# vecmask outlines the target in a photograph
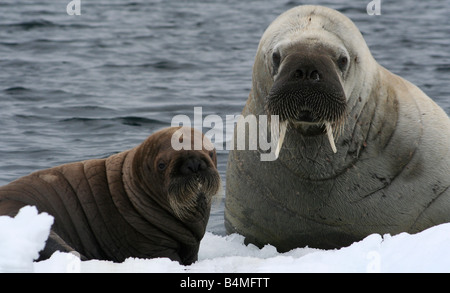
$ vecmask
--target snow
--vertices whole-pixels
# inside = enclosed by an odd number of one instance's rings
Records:
[[[39,251],[43,249],[47,238],[49,234],[51,225],[53,224],[53,217],[45,213],[38,214],[36,207],[25,206],[21,209],[15,218],[4,216],[0,216],[0,272],[33,272],[33,259],[39,258]]]
[[[326,250],[307,248],[297,248],[285,253],[278,253],[275,247],[267,245],[261,249],[251,244],[245,245],[243,236],[236,234],[221,236],[207,232],[201,243],[198,261],[189,266],[183,266],[167,258],[147,259],[128,258],[122,263],[94,260],[81,262],[76,254],[56,252],[47,260],[38,262],[33,261],[38,257],[38,253],[44,246],[54,219],[46,213],[38,214],[36,208],[27,206],[21,209],[15,218],[0,215],[0,272],[80,272],[89,273],[93,272],[114,273],[118,272],[199,273],[247,273],[340,272],[450,272],[450,223],[438,225],[416,234],[402,233],[394,236],[373,234],[360,241],[342,249]]]

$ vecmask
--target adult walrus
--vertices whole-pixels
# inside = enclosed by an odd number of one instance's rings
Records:
[[[35,205],[40,212],[47,212],[55,218],[45,249],[40,254],[40,260],[48,258],[55,251],[76,251],[81,254],[82,259],[96,259],[120,262],[129,257],[147,258],[166,257],[186,265],[196,261],[200,242],[204,235],[209,217],[212,197],[220,190],[220,178],[216,168],[217,164],[215,149],[209,140],[202,138],[202,133],[189,128],[171,127],[156,132],[137,147],[111,156],[105,159],[95,159],[66,164],[48,169],[38,171],[0,187],[0,215],[14,216],[20,208],[26,205]],[[171,142],[174,133],[177,140],[182,141],[184,146],[192,146],[191,150],[183,149],[174,151]],[[203,145],[201,150],[194,150],[194,139],[201,139]]]
[[[305,246],[325,249],[346,246],[372,233],[417,232],[434,225],[450,221],[450,121],[444,111],[414,85],[380,66],[373,58],[360,32],[350,19],[335,10],[318,6],[299,6],[287,11],[274,20],[262,36],[255,59],[251,91],[242,116],[264,114],[279,115],[281,139],[278,159],[270,162],[260,160],[260,151],[231,151],[229,155],[226,183],[225,225],[228,233],[236,232],[245,236],[247,241],[260,245],[270,243],[282,251]]]

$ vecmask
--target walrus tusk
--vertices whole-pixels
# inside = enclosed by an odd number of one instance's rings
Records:
[[[325,122],[326,130],[328,139],[330,143],[332,149],[335,154],[337,151],[335,144],[333,135],[332,130],[331,124],[329,122]]]
[[[277,132],[279,133],[279,137],[277,147],[275,153],[275,157],[278,158],[284,139],[287,127],[287,121],[284,121],[279,123],[279,128]]]

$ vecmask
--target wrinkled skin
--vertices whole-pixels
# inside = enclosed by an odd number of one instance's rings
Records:
[[[216,194],[220,187],[220,178],[216,168],[217,162],[215,150],[185,150],[175,151],[171,146],[171,136],[178,128],[167,128],[153,134],[139,146],[103,159],[96,159],[66,164],[48,169],[39,171],[18,179],[0,188],[0,215],[14,216],[20,208],[26,205],[35,205],[40,212],[46,212],[54,217],[54,222],[44,250],[40,252],[40,260],[48,258],[55,251],[77,251],[83,260],[95,259],[121,262],[130,257],[145,258],[166,257],[184,264],[190,264],[196,260],[200,241],[204,235],[209,216],[212,196]],[[188,183],[192,181],[204,183],[202,188],[182,192],[176,195],[183,198],[192,197],[196,199],[196,203],[183,218],[173,211],[175,206],[169,203],[169,187],[173,189],[173,185]],[[190,140],[191,129],[184,129],[186,134],[183,139]],[[181,199],[176,199],[174,204],[185,205]]]
[[[346,105],[344,118],[334,118],[313,110],[305,113],[300,110],[283,118],[290,122],[278,159],[274,161],[260,161],[260,151],[230,151],[227,167],[225,225],[228,233],[236,232],[245,236],[247,241],[261,246],[270,243],[282,251],[305,246],[328,249],[346,246],[373,233],[414,233],[435,225],[450,221],[450,121],[445,112],[418,88],[409,82],[385,69],[375,61],[358,29],[348,18],[334,10],[317,6],[299,6],[284,13],[269,26],[261,39],[254,62],[252,88],[242,115],[267,114],[270,109],[281,116],[289,110],[282,107],[293,108],[293,103],[312,104],[317,102],[304,90],[305,84],[299,85],[292,100],[280,102],[284,96],[272,94],[285,90],[292,82],[281,83],[279,74],[291,67],[293,72],[303,56],[316,56],[319,52],[321,57],[310,57],[312,66],[329,66],[329,74],[337,76],[342,87]],[[337,152],[333,154],[320,119],[331,121],[334,129],[340,128],[340,135],[335,136]],[[339,92],[336,80],[330,77],[323,87],[324,92]],[[296,77],[317,79],[315,74],[305,74],[306,69]],[[323,108],[333,108],[332,102],[325,102]],[[271,99],[276,106],[268,107]],[[324,59],[329,61],[316,65]]]

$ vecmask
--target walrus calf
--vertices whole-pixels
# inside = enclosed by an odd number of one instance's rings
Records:
[[[197,258],[200,241],[204,235],[209,217],[212,197],[221,189],[221,183],[217,168],[216,152],[211,142],[198,131],[190,128],[171,127],[159,131],[153,134],[139,146],[103,159],[95,159],[66,164],[48,169],[38,171],[0,187],[0,215],[14,216],[20,208],[26,205],[35,205],[40,212],[46,212],[54,217],[54,224],[45,248],[41,251],[39,260],[49,258],[54,251],[77,251],[84,260],[95,259],[121,262],[129,257],[145,258],[166,257],[186,265],[193,263]],[[172,137],[175,132],[178,140],[192,149],[174,150],[171,143]],[[194,139],[201,139],[203,145],[201,150],[194,150]]]
[[[253,66],[252,89],[241,115],[278,115],[280,123],[274,129],[280,132],[277,151],[278,159],[273,161],[260,161],[260,151],[230,151],[228,162],[226,184],[225,223],[228,234],[236,232],[245,236],[247,241],[261,246],[270,243],[283,252],[297,247],[335,248],[349,245],[373,233],[414,233],[441,223],[450,222],[450,120],[446,113],[416,86],[379,65],[372,56],[360,32],[351,20],[335,10],[318,6],[298,6],[287,11],[272,22],[261,38]]]

